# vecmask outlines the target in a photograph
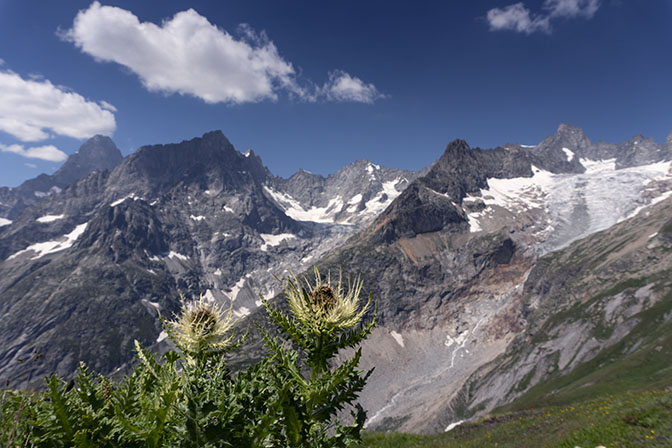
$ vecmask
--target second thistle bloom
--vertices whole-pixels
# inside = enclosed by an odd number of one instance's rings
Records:
[[[306,289],[301,284],[295,277],[289,279],[285,289],[285,293],[288,299],[291,310],[298,321],[305,326],[317,331],[324,329],[344,329],[349,328],[357,324],[369,309],[371,301],[371,297],[361,310],[358,310],[359,298],[362,287],[361,279],[357,278],[354,282],[349,281],[344,285],[340,272],[337,284],[332,284],[329,274],[325,283],[322,279],[317,267],[314,267],[315,279],[314,285],[306,280]]]
[[[200,353],[217,353],[225,351],[230,347],[234,337],[232,330],[235,322],[231,308],[226,313],[216,304],[208,302],[201,295],[199,299],[188,303],[183,299],[180,314],[177,319],[166,322],[166,329],[174,343],[185,352],[193,354]]]

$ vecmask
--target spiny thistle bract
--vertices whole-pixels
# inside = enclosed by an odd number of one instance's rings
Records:
[[[225,312],[220,305],[208,301],[201,295],[198,300],[188,302],[181,296],[182,302],[180,314],[175,319],[165,322],[166,331],[175,344],[186,354],[191,356],[197,355],[221,353],[231,350],[236,344],[232,343],[236,334],[232,330],[236,322],[232,308]]]
[[[362,283],[359,277],[352,282],[348,278],[347,291],[344,287],[341,271],[339,273],[338,282],[332,286],[330,273],[327,277],[326,284],[322,279],[318,268],[314,266],[315,281],[314,286],[306,279],[307,289],[303,288],[294,274],[289,278],[285,287],[285,293],[291,309],[296,319],[304,326],[316,332],[327,330],[338,330],[350,328],[357,324],[369,309],[371,302],[371,295],[363,308],[358,311],[359,297],[362,287]]]

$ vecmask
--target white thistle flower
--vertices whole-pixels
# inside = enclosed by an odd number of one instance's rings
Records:
[[[227,336],[236,322],[232,308],[224,312],[221,306],[207,301],[201,294],[200,299],[187,303],[182,296],[181,311],[177,319],[166,322],[166,331],[176,345],[186,353],[190,354],[219,353],[230,347],[235,335],[233,332]]]
[[[295,276],[289,277],[285,291],[291,310],[299,322],[315,331],[323,329],[345,329],[356,325],[362,318],[370,307],[371,297],[363,308],[358,311],[359,294],[362,288],[362,283],[359,277],[353,282],[348,279],[346,290],[340,272],[337,285],[332,285],[330,275],[324,283],[316,266],[314,267],[315,277],[315,282],[313,286],[306,280],[307,289],[303,289]]]

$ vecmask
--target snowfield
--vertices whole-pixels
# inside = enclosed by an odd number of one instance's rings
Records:
[[[547,241],[539,249],[544,253],[564,247],[576,240],[605,229],[672,195],[671,161],[615,170],[615,159],[597,160],[580,159],[587,172],[580,174],[553,174],[533,166],[533,176],[507,179],[489,178],[487,189],[481,189],[480,194],[465,196],[463,203],[483,201],[487,207],[482,211],[467,213],[471,232],[480,232],[488,219],[495,219],[498,206],[512,213],[521,213],[535,209],[543,211],[547,219],[546,228],[551,233]],[[568,160],[575,155],[568,151]]]

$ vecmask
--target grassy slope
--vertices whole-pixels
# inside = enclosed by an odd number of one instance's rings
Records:
[[[638,316],[639,324],[619,343],[605,350],[592,360],[579,366],[570,373],[538,384],[512,403],[500,408],[490,416],[473,423],[458,427],[449,433],[426,436],[406,434],[388,434],[370,433],[365,436],[365,447],[480,447],[484,446],[547,447],[644,446],[672,446],[672,322],[669,318],[672,312],[672,293]]]
[[[494,447],[591,447],[601,445],[608,447],[630,447],[635,446],[672,447],[672,388],[666,391],[658,390],[610,395],[578,403],[573,406],[537,408],[493,415],[458,427],[447,433],[426,436],[409,434],[392,434],[370,433],[365,434],[363,447],[377,448]]]
[[[672,310],[672,293],[650,308],[638,314],[639,322],[628,335],[615,345],[604,350],[592,360],[579,366],[567,375],[550,379],[533,387],[524,395],[509,405],[502,407],[498,411],[511,411],[527,409],[542,406],[560,406],[609,394],[665,387],[672,385],[672,321],[670,317]]]

